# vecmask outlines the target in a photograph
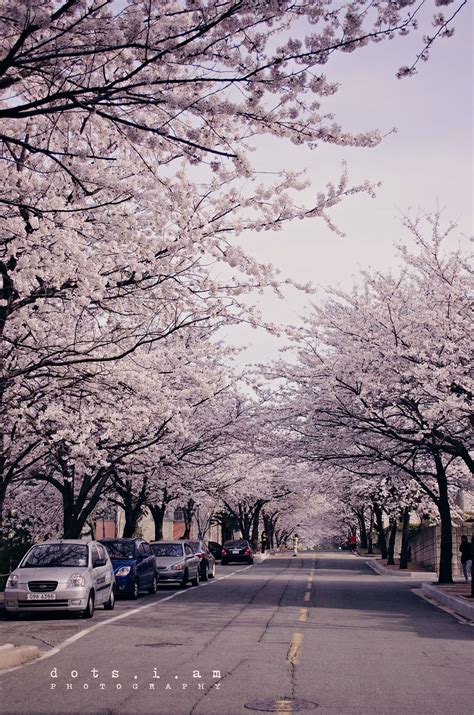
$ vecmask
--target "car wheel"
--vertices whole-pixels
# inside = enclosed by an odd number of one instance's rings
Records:
[[[156,575],[154,575],[152,584],[149,589],[148,592],[153,595],[157,593],[158,584]]]
[[[115,590],[112,586],[109,596],[108,600],[104,603],[104,609],[107,610],[113,610],[115,605]]]
[[[18,620],[19,616],[19,613],[17,612],[9,611],[5,611],[5,616],[7,620],[13,621]]]
[[[92,618],[94,614],[95,606],[94,596],[93,592],[90,592],[89,595],[88,599],[87,606],[83,614],[84,618],[88,619]]]
[[[139,596],[140,587],[138,578],[136,579],[135,579],[131,596],[133,600],[138,600]]]
[[[251,566],[254,562],[254,559],[253,558],[249,558],[248,561],[248,562]]]
[[[180,582],[180,586],[183,590],[184,589],[187,587],[188,579],[188,571],[186,570],[183,575],[182,581]]]
[[[203,582],[207,582],[209,577],[208,567],[209,566],[205,563],[203,567],[202,572],[200,575]]]
[[[228,561],[224,559],[221,560],[221,565],[227,565],[228,563]]]
[[[196,577],[193,579],[191,581],[192,586],[199,586],[200,580],[200,578],[199,567],[196,572]]]

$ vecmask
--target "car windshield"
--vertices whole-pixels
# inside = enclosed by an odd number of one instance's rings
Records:
[[[205,549],[201,542],[197,541],[191,541],[189,542],[188,542],[194,552],[197,552]]]
[[[21,564],[21,568],[42,567],[86,567],[88,562],[88,549],[86,545],[78,544],[45,544],[41,545],[36,545],[28,555],[25,561]]]
[[[103,544],[106,548],[108,552],[111,559],[135,559],[135,547],[133,542],[109,541],[111,542],[103,542]]]
[[[183,548],[182,544],[166,543],[155,543],[151,545],[154,555],[158,557],[177,557],[183,555]]]
[[[237,540],[235,541],[229,541],[224,543],[224,547],[227,548],[237,548],[241,549],[242,548],[248,547],[249,543],[245,540]]]

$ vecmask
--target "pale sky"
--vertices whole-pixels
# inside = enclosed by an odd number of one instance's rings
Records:
[[[389,136],[376,149],[352,149],[321,145],[312,152],[274,140],[264,142],[257,161],[270,170],[282,165],[292,169],[307,169],[314,188],[307,191],[307,202],[332,179],[338,181],[342,160],[347,160],[350,180],[356,184],[366,179],[383,182],[375,200],[359,195],[347,199],[330,214],[348,237],[341,238],[328,230],[320,220],[296,222],[280,232],[247,236],[242,243],[258,260],[272,263],[299,282],[311,281],[319,287],[329,284],[351,285],[361,268],[387,268],[395,263],[394,244],[406,237],[399,218],[409,210],[433,212],[439,205],[447,221],[456,220],[463,236],[473,235],[473,100],[472,7],[467,7],[459,14],[454,37],[435,43],[428,63],[419,63],[417,76],[397,81],[395,74],[400,65],[409,65],[420,48],[421,38],[400,38],[348,54],[335,55],[324,69],[329,80],[341,82],[340,90],[321,105],[322,112],[334,111],[336,120],[347,130],[354,132],[379,129],[383,134],[395,126],[398,132]],[[265,332],[239,326],[226,332],[231,343],[249,346],[238,361],[239,365],[249,362],[264,362],[277,356],[280,343]],[[272,295],[257,299],[267,321],[296,323],[309,299],[289,289],[284,302]],[[429,3],[432,15],[435,3]]]

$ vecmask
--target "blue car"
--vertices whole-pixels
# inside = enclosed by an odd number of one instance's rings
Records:
[[[106,547],[111,560],[115,575],[117,594],[124,594],[136,600],[139,596],[140,591],[147,590],[151,595],[157,592],[158,576],[156,566],[155,557],[148,542],[139,538],[119,538],[117,539],[105,539],[100,542]]]

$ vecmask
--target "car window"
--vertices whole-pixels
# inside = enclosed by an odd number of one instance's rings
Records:
[[[34,546],[20,567],[25,568],[33,567],[37,568],[46,567],[86,567],[88,564],[88,548],[86,544],[43,544]]]
[[[189,544],[184,544],[185,552],[187,555],[194,555],[194,551],[193,550]]]
[[[179,544],[160,542],[151,544],[152,552],[158,557],[174,557],[183,555],[183,546]]]
[[[144,555],[148,557],[152,555],[152,552],[150,547],[149,544],[143,543],[141,545],[143,552]]]
[[[92,563],[93,565],[95,561],[100,558],[98,549],[96,545],[94,543],[91,548],[91,553]]]
[[[99,553],[99,558],[103,559],[106,561],[108,561],[108,555],[106,550],[103,545],[99,544],[96,545]]]
[[[202,550],[201,546],[201,542],[197,541],[192,541],[188,543],[194,553],[196,553]]]
[[[227,548],[244,548],[249,546],[248,541],[244,540],[240,540],[228,541],[224,543],[224,547]]]
[[[131,559],[135,558],[134,547],[134,542],[110,541],[106,541],[104,545],[112,559]]]

